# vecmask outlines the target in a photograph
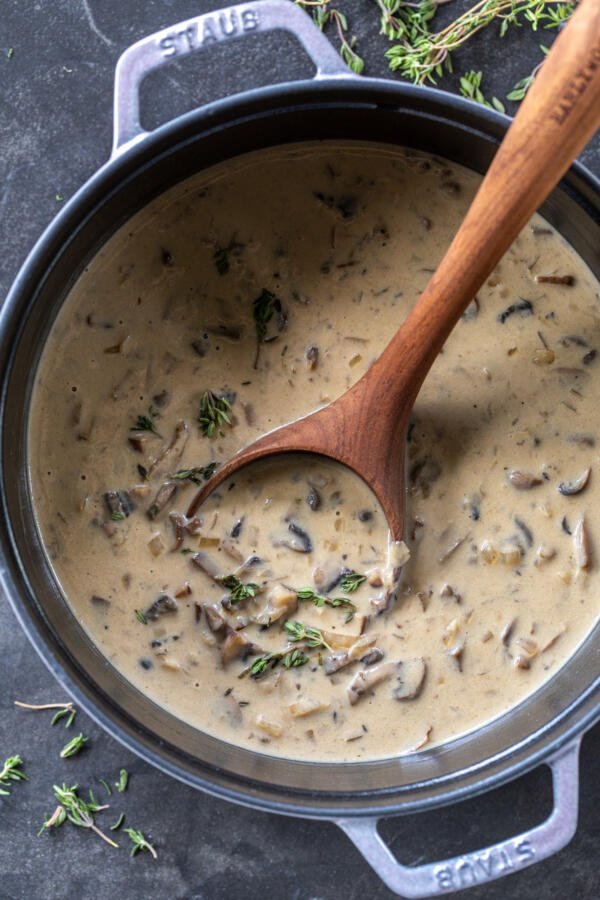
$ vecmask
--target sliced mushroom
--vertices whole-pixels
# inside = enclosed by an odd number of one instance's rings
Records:
[[[207,553],[201,550],[196,553],[191,557],[191,561],[215,582],[219,583],[219,579],[222,574],[220,567],[217,564]]]
[[[170,481],[162,484],[157,493],[153,501],[147,509],[147,514],[150,519],[155,519],[158,515],[174,497],[178,487],[177,483]]]
[[[179,459],[182,454],[189,437],[190,430],[188,425],[184,420],[180,420],[175,427],[173,436],[171,441],[167,446],[163,447],[159,454],[151,463],[148,470],[149,476],[155,473],[161,468],[166,468],[161,465],[167,461],[171,464],[173,460]]]
[[[305,360],[307,369],[311,371],[315,369],[318,363],[319,359],[319,350],[318,346],[314,345],[309,345],[305,351]]]
[[[298,601],[296,592],[288,588],[281,584],[275,584],[268,592],[266,596],[267,602],[265,607],[254,617],[254,621],[258,624],[267,627],[285,616],[287,618],[297,609]]]
[[[360,671],[354,678],[347,689],[349,700],[351,705],[355,705],[365,694],[379,684],[393,676],[397,669],[397,663],[389,662],[377,666]]]
[[[288,524],[288,530],[290,534],[273,540],[274,546],[283,546],[293,551],[301,553],[310,553],[313,549],[312,541],[308,533],[294,520],[290,520]]]
[[[575,495],[581,492],[587,485],[591,471],[590,466],[577,476],[571,480],[566,482],[561,482],[558,486],[558,491],[562,494],[568,496]]]
[[[163,593],[145,610],[144,614],[148,620],[155,621],[164,614],[176,612],[178,608],[177,602],[174,598],[167,594]]]
[[[427,666],[423,658],[418,658],[401,661],[397,664],[397,672],[396,685],[392,690],[392,696],[399,701],[416,699],[422,691],[426,676],[427,670]]]
[[[540,477],[531,473],[526,473],[519,470],[510,470],[507,475],[508,480],[512,486],[519,490],[528,490],[543,483],[543,478]]]

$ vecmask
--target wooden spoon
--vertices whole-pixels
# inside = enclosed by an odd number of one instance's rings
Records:
[[[405,520],[405,495],[404,486],[406,433],[413,404],[426,375],[458,319],[517,235],[600,125],[600,0],[583,0],[557,40],[504,139],[457,234],[422,295],[380,357],[354,386],[338,399],[314,413],[268,433],[227,461],[195,496],[187,512],[190,517],[218,484],[252,461],[283,452],[307,452],[332,458],[353,470],[370,486],[382,507],[394,541],[403,539]]]

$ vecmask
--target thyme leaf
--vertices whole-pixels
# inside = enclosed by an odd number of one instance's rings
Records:
[[[76,736],[64,746],[60,753],[60,757],[64,759],[77,755],[88,741],[89,739],[82,733],[80,733]]]
[[[202,482],[210,479],[214,473],[218,465],[218,462],[212,462],[204,466],[178,470],[178,471],[170,477],[176,480],[188,480],[199,486]]]
[[[116,788],[118,793],[124,793],[127,787],[129,779],[129,774],[125,769],[121,769],[119,775],[119,781],[114,784]]]
[[[346,593],[354,593],[366,580],[366,575],[352,571],[346,574],[345,574],[340,583],[341,590]]]
[[[11,786],[13,782],[17,782],[21,780],[28,780],[22,769],[23,762],[20,756],[17,754],[6,759],[0,773],[0,795],[6,796],[10,795],[10,790],[3,789],[2,784],[6,787]]]
[[[151,405],[148,411],[148,415],[138,415],[134,424],[129,430],[136,431],[148,431],[159,437],[161,437],[156,428],[153,420],[160,415],[159,411]]]
[[[142,625],[146,625],[148,624],[148,620],[145,614],[140,610],[135,610],[135,615],[138,620]]]
[[[229,412],[231,405],[225,396],[220,396],[211,390],[206,390],[202,396],[200,402],[200,409],[197,419],[199,427],[203,435],[209,438],[213,437],[216,431],[225,425],[232,425],[229,416]]]
[[[231,574],[215,579],[222,585],[230,591],[229,601],[235,605],[247,599],[252,599],[260,588],[259,584],[253,583],[243,584],[235,575]]]
[[[116,821],[113,825],[109,826],[109,830],[114,831],[119,829],[123,823],[125,819],[125,814],[121,813]]]
[[[505,107],[497,97],[493,96],[491,102],[486,100],[481,89],[481,84],[483,76],[482,71],[477,71],[471,70],[460,78],[460,91],[461,95],[478,103],[489,108],[493,108],[502,113],[505,113]]]
[[[255,324],[257,341],[257,346],[254,364],[254,368],[257,369],[260,349],[260,345],[265,342],[267,335],[267,327],[275,312],[281,310],[281,302],[273,293],[268,290],[263,288],[262,292],[253,302],[253,316]]]

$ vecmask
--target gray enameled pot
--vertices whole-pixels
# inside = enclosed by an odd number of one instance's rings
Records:
[[[543,859],[567,844],[576,829],[578,792],[577,762],[580,738],[599,716],[600,660],[597,629],[547,684],[508,714],[462,738],[406,758],[346,764],[300,762],[275,758],[225,744],[187,725],[147,699],[115,671],[82,631],[56,586],[36,529],[27,469],[27,420],[33,380],[44,342],[60,304],[84,266],[113,232],[141,207],[179,181],[212,164],[249,151],[280,144],[319,139],[358,139],[404,146],[437,154],[483,173],[510,122],[506,117],[437,90],[352,75],[309,18],[288,0],[259,0],[195,18],[150,36],[129,48],[119,60],[116,74],[114,151],[110,161],[77,192],[33,248],[0,312],[0,464],[2,519],[0,530],[0,580],[29,639],[57,679],[108,732],[146,760],[183,781],[226,799],[276,813],[335,820],[391,889],[408,898],[429,896],[488,881]],[[437,863],[408,868],[398,863],[377,833],[378,818],[455,802],[505,782],[544,762],[552,768],[555,806],[549,818],[536,828],[481,851]],[[139,83],[152,70],[186,54],[209,49],[212,44],[274,29],[291,31],[315,63],[315,79],[253,90],[207,105],[146,134],[139,123]],[[600,277],[600,184],[576,164],[540,211]]]

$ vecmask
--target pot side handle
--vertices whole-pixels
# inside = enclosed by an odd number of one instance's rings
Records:
[[[355,78],[337,52],[304,11],[289,0],[257,0],[225,8],[189,19],[145,37],[124,51],[118,61],[115,74],[113,157],[144,138],[147,134],[140,124],[139,89],[142,80],[151,72],[167,64],[171,61],[210,47],[214,44],[238,39],[254,34],[276,30],[284,30],[296,37],[316,67],[315,79],[327,77]]]
[[[486,883],[539,862],[560,850],[573,838],[577,827],[579,786],[578,775],[580,736],[546,761],[552,771],[554,802],[552,813],[545,821],[532,829],[483,849],[445,860],[412,867],[400,864],[377,832],[378,818],[344,818],[333,820],[349,837],[363,856],[390,890],[405,898],[422,898],[445,894]]]

